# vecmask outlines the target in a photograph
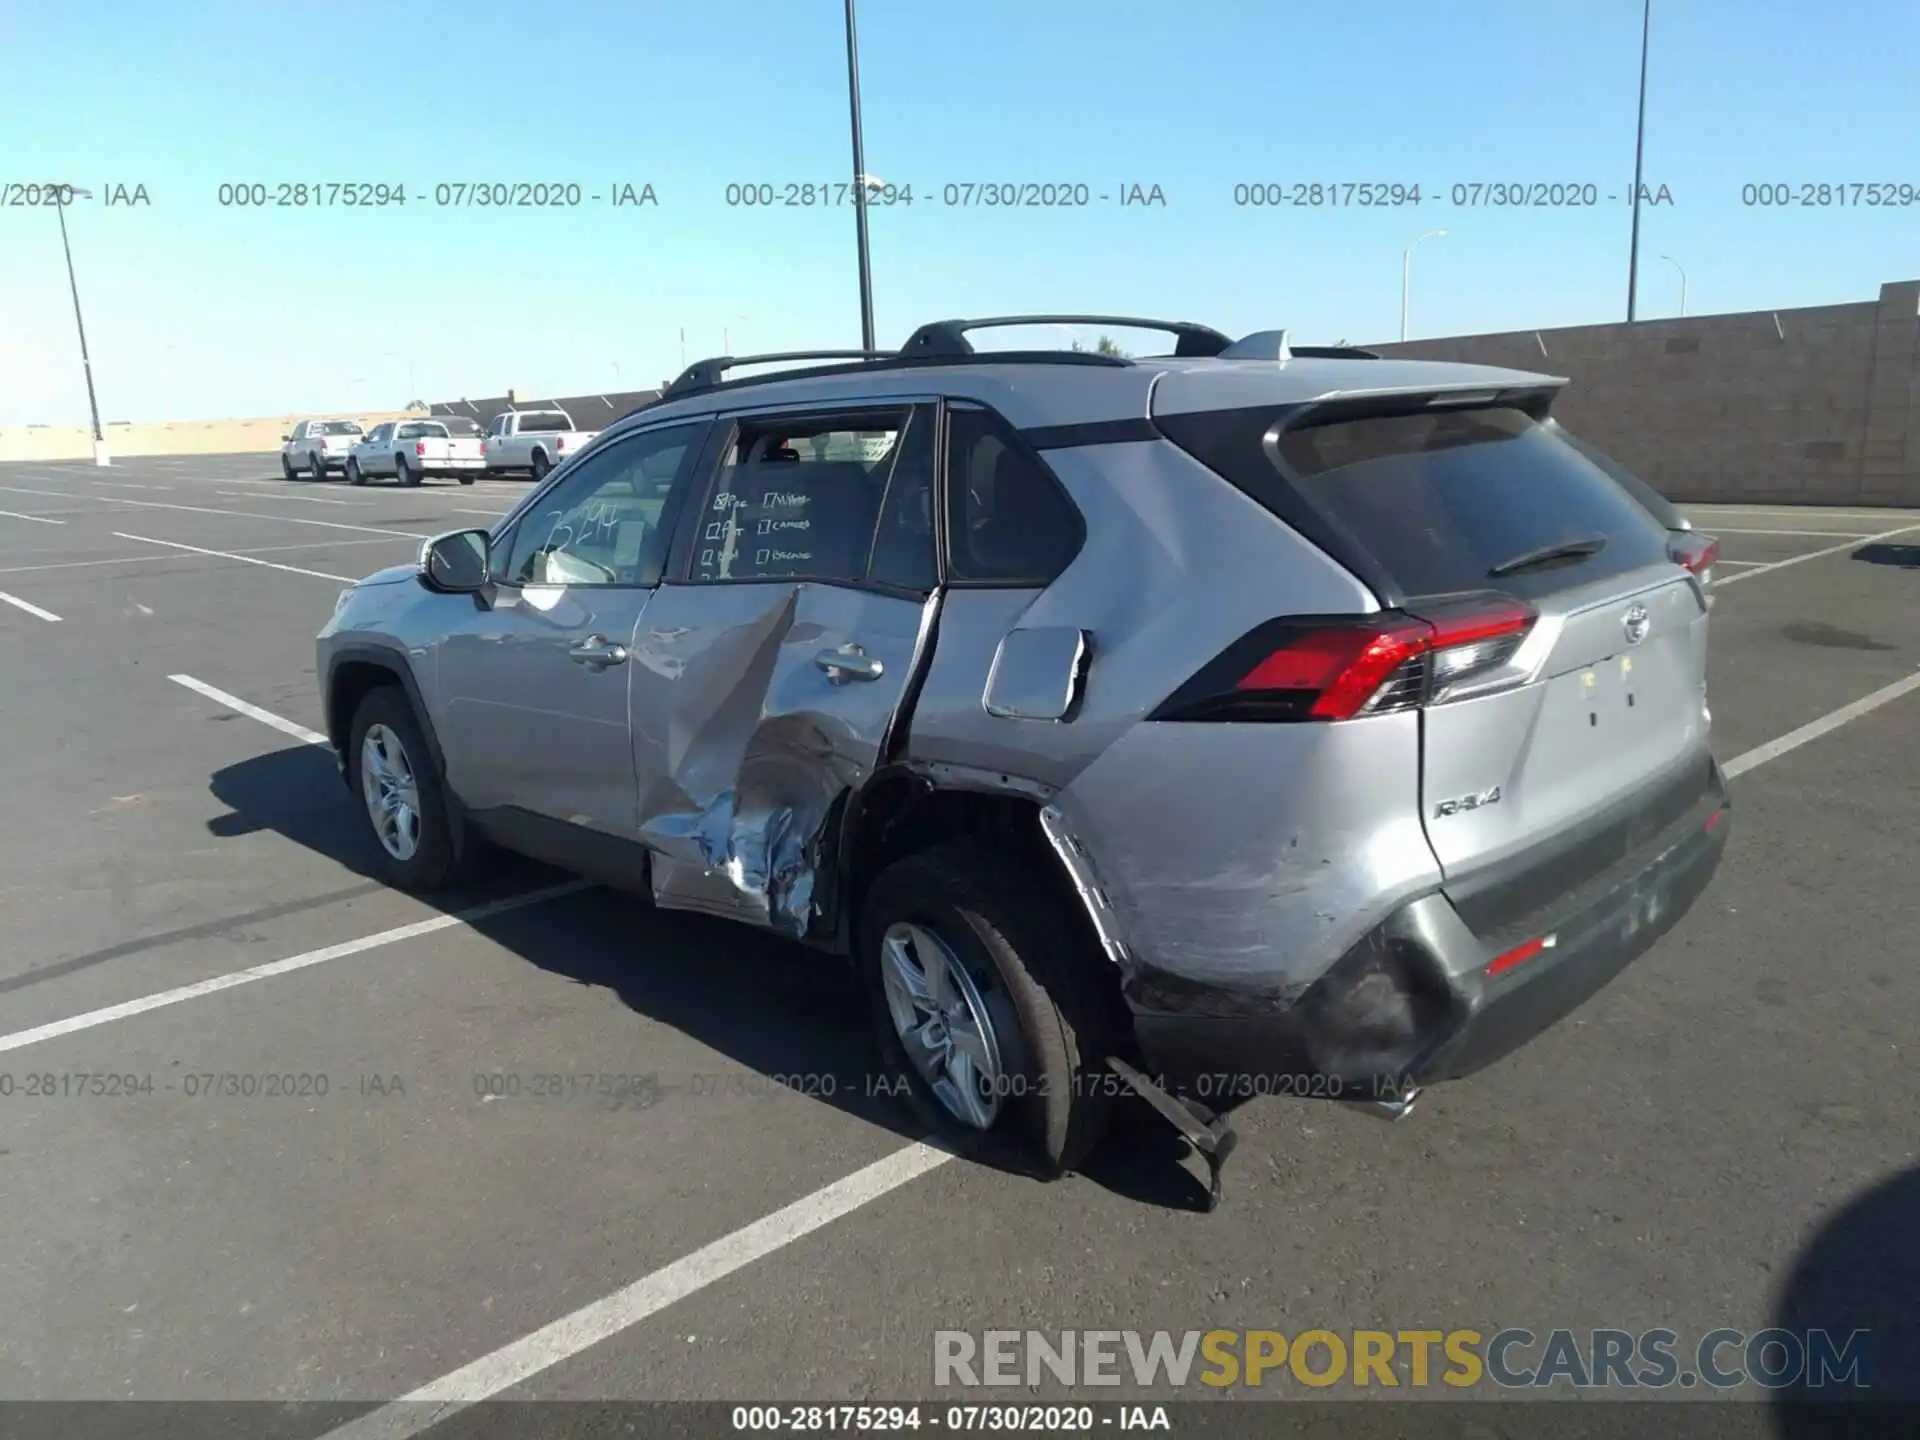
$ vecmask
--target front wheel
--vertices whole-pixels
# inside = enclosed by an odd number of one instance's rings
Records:
[[[458,829],[421,729],[403,692],[391,685],[375,688],[362,700],[351,725],[348,758],[351,782],[359,795],[378,850],[376,862],[380,879],[397,888],[413,892],[431,892],[454,884],[462,872],[469,849]]]
[[[904,1090],[919,1118],[961,1147],[984,1148],[1001,1141],[1050,1178],[1075,1168],[1105,1133],[1115,1092],[1104,1063],[1112,1041],[1111,1009],[1098,952],[1059,899],[1022,870],[973,843],[957,843],[906,857],[877,876],[864,904],[856,955],[870,992],[880,1059],[890,1082]]]

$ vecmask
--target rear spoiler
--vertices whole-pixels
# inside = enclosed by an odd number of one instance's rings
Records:
[[[1284,417],[1281,429],[1294,429],[1385,416],[1407,415],[1429,410],[1475,408],[1509,408],[1522,410],[1538,422],[1546,420],[1559,393],[1570,381],[1564,377],[1544,377],[1538,381],[1518,385],[1490,386],[1468,382],[1439,386],[1422,386],[1403,389],[1334,394],[1302,405]]]

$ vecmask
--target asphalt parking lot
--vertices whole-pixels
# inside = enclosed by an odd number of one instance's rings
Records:
[[[935,1329],[1671,1328],[1685,1335],[1779,1324],[1873,1328],[1881,1373],[1900,1355],[1919,1373],[1915,1116],[1920,944],[1920,513],[1693,506],[1695,524],[1721,537],[1710,688],[1718,753],[1734,772],[1735,835],[1709,895],[1655,950],[1565,1025],[1473,1080],[1432,1092],[1397,1126],[1315,1102],[1268,1100],[1244,1109],[1224,1207],[1206,1215],[1155,1123],[1126,1123],[1089,1174],[1045,1186],[920,1147],[904,1109],[868,1091],[864,1012],[834,969],[797,948],[499,859],[472,891],[437,907],[375,885],[358,815],[323,745],[312,641],[344,580],[413,557],[420,537],[505,512],[525,481],[359,488],[280,479],[272,455],[0,465],[0,765],[11,823],[0,829],[0,1294],[0,1398],[389,1401],[400,1396],[836,1400],[932,1397]],[[220,1077],[292,1076],[295,1094],[229,1093]],[[630,1092],[603,1094],[541,1077],[640,1076]]]

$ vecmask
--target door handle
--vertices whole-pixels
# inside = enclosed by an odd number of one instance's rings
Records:
[[[599,636],[591,636],[587,640],[571,647],[568,652],[570,659],[595,669],[603,669],[613,665],[625,663],[629,654],[625,647]]]
[[[842,684],[855,680],[872,681],[879,679],[884,672],[883,663],[877,658],[867,655],[859,645],[851,643],[839,649],[819,652],[814,658],[816,666],[826,672],[831,683]]]

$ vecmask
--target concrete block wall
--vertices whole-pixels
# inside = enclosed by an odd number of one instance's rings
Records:
[[[1460,360],[1566,376],[1571,382],[1554,411],[1569,428],[1603,447],[1675,500],[1920,507],[1920,280],[1884,284],[1876,302],[1436,339],[1368,346],[1384,355]]]

